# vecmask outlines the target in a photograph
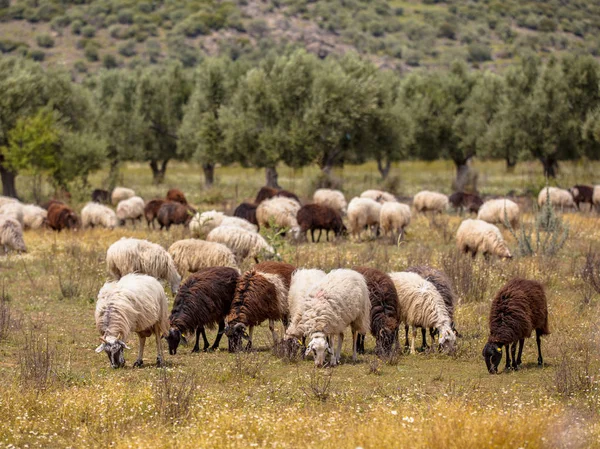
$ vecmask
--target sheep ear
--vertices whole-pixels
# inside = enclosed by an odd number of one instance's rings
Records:
[[[123,347],[128,350],[131,349],[124,341],[120,340],[116,341]]]
[[[103,351],[104,349],[105,344],[103,343],[99,345],[95,350],[96,353],[99,353]]]

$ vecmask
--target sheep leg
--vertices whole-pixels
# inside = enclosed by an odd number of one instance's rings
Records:
[[[541,331],[537,329],[536,330],[536,340],[538,352],[538,366],[542,366],[543,364],[543,359],[541,349]]]
[[[205,330],[203,326],[200,327],[201,331],[201,334],[203,338],[204,348],[203,346],[203,350],[205,353],[208,349],[210,345],[210,344],[206,336]]]
[[[139,335],[139,344],[138,357],[133,366],[136,367],[142,367],[143,365],[143,355],[146,339],[146,337],[143,337]]]
[[[326,230],[326,241],[329,242],[329,237],[328,239],[329,234],[329,230]]]
[[[417,330],[416,326],[413,326],[412,329],[412,338],[410,344],[410,354],[415,354],[415,343],[417,336]]]
[[[424,350],[429,348],[429,346],[427,344],[426,332],[426,328],[422,327],[424,328],[421,328],[422,340],[422,349]]]
[[[511,369],[511,358],[509,348],[509,344],[506,344],[505,346],[506,358],[505,370],[508,371]]]
[[[408,348],[409,346],[409,326],[407,325],[405,325],[405,348]]]
[[[219,348],[220,341],[222,337],[224,330],[225,324],[223,319],[219,323],[218,328],[218,332],[214,343],[211,348],[213,351]]]
[[[273,319],[269,319],[269,328],[272,334],[273,339],[273,343],[276,344],[278,340],[276,331],[275,330],[275,323]]]
[[[524,339],[520,339],[519,342],[519,347],[517,359],[517,366],[521,365],[522,361],[521,360],[522,352],[524,344]]]
[[[320,240],[322,233],[322,229],[319,229],[319,234],[317,239],[317,243],[321,242],[320,241]]]
[[[311,235],[312,243],[315,243],[314,230],[315,229],[311,229]]]
[[[157,367],[162,367],[164,363],[163,361],[162,348],[162,341],[159,328],[158,329],[158,325],[155,330],[155,334],[157,351]]]
[[[515,371],[518,370],[518,367],[516,355],[517,342],[514,342],[511,347],[512,365],[512,367]]]
[[[344,336],[345,335],[341,332],[338,336],[338,343],[336,352],[334,356],[335,360],[335,364],[334,362],[333,365],[338,364],[341,362],[341,353]]]
[[[248,342],[245,349],[246,349],[246,351],[250,350],[252,347],[252,338],[254,326],[250,326],[248,334]]]
[[[356,363],[357,359],[357,340],[359,333],[358,335],[357,331],[353,330],[352,332],[353,344],[353,362]]]
[[[199,339],[201,332],[201,330],[199,326],[197,329],[196,327],[196,339],[195,344],[192,350],[192,353],[196,353],[199,352]]]

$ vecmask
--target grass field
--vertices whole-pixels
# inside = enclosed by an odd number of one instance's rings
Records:
[[[93,315],[95,296],[107,277],[104,262],[107,247],[122,236],[143,237],[166,246],[189,235],[180,227],[164,233],[144,227],[71,232],[29,231],[25,233],[28,254],[0,256],[0,447],[180,447],[253,447],[378,448],[382,447],[445,448],[521,447],[526,448],[600,448],[600,348],[599,293],[582,276],[585,266],[598,268],[600,232],[596,213],[564,213],[571,230],[568,241],[558,256],[517,257],[509,261],[472,261],[456,254],[453,236],[462,218],[452,213],[435,219],[414,215],[405,241],[397,246],[383,240],[359,242],[347,240],[314,245],[275,241],[284,260],[299,266],[325,269],[366,265],[389,271],[400,271],[411,265],[425,263],[444,269],[452,278],[461,297],[455,320],[462,336],[453,357],[425,351],[416,355],[400,354],[383,362],[372,354],[373,338],[367,338],[367,352],[353,365],[349,338],[345,339],[342,365],[333,369],[314,370],[312,361],[284,361],[272,353],[268,327],[259,327],[256,353],[228,354],[223,340],[220,352],[191,354],[191,347],[181,348],[176,356],[165,354],[167,369],[153,367],[156,354],[153,340],[146,347],[144,368],[132,369],[139,342],[132,336],[125,369],[112,371],[104,355],[93,352],[99,342]],[[547,291],[552,334],[543,340],[545,367],[537,368],[534,340],[526,341],[522,371],[488,375],[480,352],[487,338],[487,319],[491,298],[504,282],[516,275],[543,281]],[[131,164],[123,168],[123,183],[149,199],[177,185],[200,209],[230,208],[245,198],[251,198],[263,182],[263,172],[235,167],[217,169],[217,185],[209,191],[202,188],[201,170],[193,165],[173,164],[162,187],[152,186],[149,167]],[[481,192],[489,194],[533,192],[544,184],[537,164],[520,164],[514,173],[507,175],[501,162],[476,163]],[[409,197],[424,187],[448,192],[454,172],[452,164],[407,162],[394,168],[398,195]],[[373,164],[338,171],[348,198],[378,183],[378,174]],[[281,168],[280,184],[308,198],[317,170],[294,171]],[[598,164],[564,164],[558,182],[562,186],[593,181]],[[17,185],[26,200],[30,194],[29,179],[23,176]],[[99,186],[106,173],[100,173],[91,180],[94,187]],[[517,246],[513,237],[504,230],[510,248]],[[74,192],[74,203],[79,207],[83,199]],[[525,213],[524,222],[531,223],[533,212]]]

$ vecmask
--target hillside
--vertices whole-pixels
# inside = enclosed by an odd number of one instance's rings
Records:
[[[134,66],[159,63],[172,58],[181,60],[186,66],[195,66],[204,56],[223,54],[235,59],[242,57],[256,59],[270,50],[290,46],[303,47],[323,57],[331,53],[338,54],[353,50],[367,56],[381,66],[404,69],[442,66],[457,58],[481,65],[503,68],[522,52],[533,51],[542,54],[567,52],[600,55],[600,2],[580,0],[566,2],[558,0],[534,1],[503,0],[469,1],[465,0],[435,1],[286,0],[264,1],[247,0],[229,1],[192,0],[175,1],[127,0],[89,0],[82,4],[83,0],[0,0],[0,51],[5,54],[22,54],[51,66],[61,66],[81,72],[94,71],[101,67]]]

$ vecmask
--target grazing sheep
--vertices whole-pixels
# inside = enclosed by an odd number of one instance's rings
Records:
[[[161,246],[145,240],[130,238],[122,238],[110,246],[107,251],[106,260],[108,271],[114,278],[119,279],[124,276],[131,273],[143,273],[169,282],[172,292],[177,293],[181,279],[176,267],[170,254]]]
[[[1,206],[0,207],[0,214],[14,219],[22,226],[24,225],[24,215],[23,204],[17,201],[15,202],[9,202]]]
[[[441,213],[447,210],[449,204],[449,200],[447,196],[443,194],[437,192],[427,191],[421,191],[414,196],[413,200],[413,204],[415,208],[418,212],[428,212],[428,211]]]
[[[378,234],[380,214],[381,210],[381,204],[369,198],[361,198],[355,197],[349,202],[347,216],[349,230],[354,237],[359,237],[361,232],[366,228],[371,228],[375,236]]]
[[[117,206],[116,215],[118,219],[121,226],[125,226],[127,218],[128,220],[129,218],[135,227],[135,221],[137,220],[141,222],[142,217],[144,213],[145,204],[143,199],[138,196],[133,196],[128,199],[120,201]]]
[[[474,258],[480,252],[487,258],[491,255],[507,258],[513,258],[498,228],[494,225],[488,223],[482,220],[472,219],[467,219],[462,222],[457,231],[456,237],[458,250],[465,253],[471,253]]]
[[[316,204],[309,204],[301,207],[297,213],[297,221],[300,228],[301,235],[305,236],[306,232],[310,230],[313,243],[315,242],[314,235],[314,230],[319,230],[319,234],[317,240],[317,244],[320,240],[322,230],[326,230],[326,240],[329,241],[328,236],[331,229],[336,237],[346,233],[346,228],[343,223],[341,215],[334,209],[328,206]]]
[[[176,202],[181,203],[179,204],[187,205],[188,203],[184,194],[181,190],[177,189],[171,189],[167,192],[166,199],[167,201]]]
[[[149,201],[145,204],[144,211],[144,216],[147,222],[149,228],[151,224],[153,229],[155,229],[155,221],[158,215],[158,212],[163,204],[165,204],[166,200],[160,199],[154,199]]]
[[[502,347],[505,346],[506,352],[506,361],[505,370],[511,370],[511,353],[512,355],[512,369],[518,370],[521,363],[521,357],[525,338],[529,338],[535,329],[538,354],[538,365],[543,366],[543,360],[541,350],[541,336],[549,334],[547,302],[543,286],[537,281],[516,278],[507,282],[497,293],[492,303],[489,319],[490,335],[482,353],[489,373],[493,374],[497,372],[498,366],[502,358]],[[518,356],[515,358],[517,341],[519,345]],[[509,347],[512,343],[511,352],[509,354]]]
[[[101,336],[102,343],[96,349],[97,354],[104,351],[108,356],[112,368],[122,368],[125,364],[124,349],[130,349],[126,344],[127,338],[131,332],[137,332],[139,340],[139,350],[138,357],[133,367],[141,367],[143,363],[143,355],[146,338],[154,334],[156,339],[157,353],[157,366],[163,366],[163,361],[161,337],[167,334],[169,328],[167,316],[168,310],[167,298],[162,286],[155,278],[142,274],[128,274],[119,280],[105,283],[98,295],[95,312],[96,327]]]
[[[275,256],[275,251],[259,233],[248,231],[242,228],[229,226],[218,226],[207,235],[207,241],[221,243],[228,247],[235,255],[238,263],[249,257],[253,258],[258,263],[259,255],[269,259]]]
[[[0,215],[0,245],[2,245],[5,253],[7,253],[9,249],[19,252],[27,252],[23,237],[23,231],[19,222],[11,217]]]
[[[229,312],[235,292],[239,274],[237,270],[229,267],[211,267],[202,269],[185,280],[176,296],[169,320],[170,329],[167,338],[170,354],[175,355],[183,333],[196,331],[196,340],[192,352],[199,352],[199,338],[202,334],[204,345],[203,350],[208,351],[209,344],[205,331],[205,327],[212,329],[218,323],[218,333],[211,350],[217,350],[225,328],[224,319]]]
[[[243,274],[238,281],[234,298],[229,312],[225,319],[226,326],[225,331],[231,343],[230,350],[239,351],[242,345],[242,339],[248,339],[247,349],[252,348],[252,340],[253,328],[265,320],[269,320],[269,326],[275,343],[278,339],[274,327],[275,320],[281,320],[286,327],[289,313],[287,300],[292,274],[295,269],[293,265],[282,262],[262,262]]]
[[[208,267],[217,267],[219,266],[237,268],[236,260],[232,251],[225,245],[218,243],[194,239],[184,239],[173,243],[169,248],[168,252],[171,255],[180,275],[183,276],[189,272],[193,273]]]
[[[599,185],[594,186],[594,187],[592,200],[597,209],[600,207],[600,185]]]
[[[192,218],[196,212],[192,207],[175,202],[165,202],[160,208],[158,212],[157,219],[161,230],[166,227],[168,231],[172,225],[182,225],[187,228]]]
[[[440,336],[439,343],[442,350],[451,352],[455,349],[456,337],[451,325],[451,318],[445,305],[444,300],[434,285],[417,274],[410,272],[396,272],[389,275],[394,283],[397,291],[400,314],[405,325],[413,327],[412,337],[410,345],[410,353],[415,354],[415,344],[417,328],[436,328]]]
[[[520,213],[519,206],[514,202],[508,199],[502,198],[498,199],[494,199],[486,201],[479,210],[477,217],[478,220],[482,220],[488,223],[494,224],[498,223],[505,224],[507,219],[512,228],[516,228],[519,224],[519,217]]]
[[[477,214],[480,208],[484,203],[482,199],[479,195],[463,192],[455,192],[448,197],[449,202],[453,208],[459,210],[460,214],[465,210],[470,213],[474,213]]]
[[[327,354],[332,354],[331,365],[337,365],[341,359],[341,349],[346,328],[351,325],[353,340],[353,361],[357,360],[357,334],[367,334],[370,328],[370,306],[369,293],[366,280],[361,274],[355,271],[346,269],[336,269],[327,274],[322,280],[311,289],[305,302],[305,306],[301,319],[287,330],[287,336],[296,338],[305,337],[310,339],[305,355],[313,354],[315,366],[323,366],[326,360]],[[328,341],[336,336],[338,337],[337,348],[334,354]]]
[[[408,205],[396,202],[386,202],[381,206],[379,222],[384,235],[390,235],[393,242],[395,242],[403,237],[405,227],[409,225],[411,220],[411,211]]]
[[[110,197],[111,197],[110,193],[106,190],[100,189],[94,189],[91,195],[92,202],[107,204],[110,202]]]
[[[114,229],[117,225],[117,216],[113,210],[106,206],[94,202],[90,202],[85,205],[81,212],[81,219],[83,228],[99,226],[110,229]]]
[[[63,203],[57,202],[51,204],[48,210],[47,219],[48,226],[52,229],[60,232],[63,229],[77,229],[79,225],[79,218],[72,209]]]
[[[24,229],[39,229],[46,226],[48,212],[41,207],[33,204],[23,205],[23,225]]]
[[[301,204],[299,198],[294,193],[281,189],[276,189],[269,187],[264,186],[260,189],[257,195],[255,200],[255,204],[259,205],[263,201],[275,197],[285,197],[290,198]]]
[[[246,220],[258,227],[258,222],[256,216],[256,210],[258,206],[255,204],[244,202],[239,205],[234,211],[233,216]]]
[[[135,191],[131,189],[122,187],[115,187],[112,192],[111,197],[112,204],[115,206],[120,202],[128,199],[135,196]]]
[[[241,218],[228,216],[223,213],[212,210],[196,214],[190,222],[189,226],[190,230],[194,236],[205,236],[213,229],[219,226],[229,226],[240,227],[252,232],[257,232],[257,226],[254,225],[246,220]]]
[[[394,284],[388,274],[376,269],[364,267],[354,267],[353,270],[363,275],[366,281],[369,294],[370,306],[370,330],[372,335],[376,341],[375,353],[381,356],[387,356],[391,354],[395,341],[397,343],[399,323],[399,312],[398,295]],[[364,346],[365,334],[359,334],[357,348],[360,353],[364,353]]]
[[[373,190],[367,190],[361,193],[360,198],[369,198],[383,205],[385,202],[395,202],[397,201],[394,195],[384,191],[371,189]]]
[[[554,207],[562,209],[572,208],[576,208],[573,196],[568,190],[558,188],[554,187],[546,187],[539,192],[538,199],[538,205],[540,208],[543,207],[549,196],[550,204]]]
[[[301,207],[299,203],[290,198],[280,196],[262,201],[258,206],[256,211],[258,224],[261,227],[269,228],[272,221],[278,229],[289,229],[295,238],[299,237],[300,233],[300,228],[296,216]]]
[[[313,197],[313,203],[328,206],[332,208],[342,215],[345,215],[347,210],[347,203],[343,193],[339,190],[327,189],[319,189],[314,192]]]
[[[8,203],[19,202],[16,198],[9,197],[0,195],[0,207]]]
[[[594,208],[594,203],[593,199],[594,195],[594,186],[582,185],[576,185],[568,190],[573,197],[574,202],[577,208],[580,209],[580,203],[590,203],[590,209]]]

